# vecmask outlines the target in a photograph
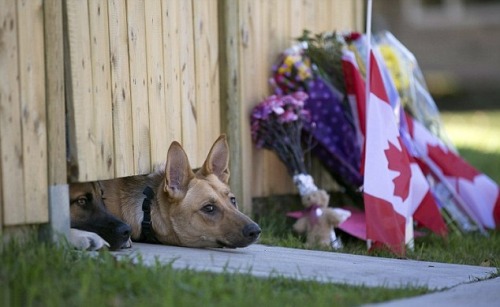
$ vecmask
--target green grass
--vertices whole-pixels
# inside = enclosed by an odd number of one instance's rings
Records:
[[[16,243],[6,244],[0,254],[0,306],[172,306],[333,306],[351,306],[369,302],[378,302],[390,299],[417,295],[427,292],[422,288],[407,288],[396,290],[380,288],[353,287],[342,285],[325,284],[316,282],[296,281],[280,277],[265,279],[245,275],[225,273],[219,274],[197,272],[189,270],[175,270],[169,265],[157,264],[150,267],[126,259],[116,260],[110,252],[103,252],[95,254],[78,252],[69,248],[32,241],[22,244]]]
[[[426,293],[427,289],[408,287],[397,289],[371,288],[290,280],[279,277],[263,279],[243,274],[224,273],[220,274],[202,273],[189,270],[175,270],[169,265],[159,264],[149,267],[140,263],[134,263],[129,259],[116,260],[111,253],[105,252],[94,254],[78,252],[64,246],[57,246],[30,240],[24,243],[15,242],[0,244],[0,306],[196,306],[201,305],[210,306],[351,306],[379,302]],[[465,159],[498,182],[500,181],[500,111],[477,112],[465,112],[443,113],[443,119],[449,135]],[[482,265],[500,268],[500,232],[490,232],[489,238],[473,232],[465,235],[451,234],[446,240],[432,235],[415,239],[415,250],[406,252],[409,259],[473,265]],[[292,221],[281,214],[275,213],[259,217],[259,222],[264,231],[260,242],[265,244],[299,248],[304,248],[304,238],[296,235],[291,230]],[[343,253],[395,257],[386,252],[367,253],[365,243],[345,236]]]
[[[449,263],[473,265],[479,266],[483,265],[500,268],[500,233],[497,231],[490,231],[488,237],[477,233],[462,234],[451,232],[446,239],[433,235],[429,235],[416,238],[414,250],[407,249],[405,257],[408,259]],[[295,235],[292,231],[293,220],[283,218],[283,215],[273,215],[259,219],[259,223],[264,230],[260,242],[263,244],[306,249],[304,242],[305,238]],[[337,229],[337,234],[341,237],[344,243],[344,248],[338,252],[342,253],[396,258],[397,256],[384,250],[368,251],[364,241],[358,240],[341,233]]]
[[[476,111],[448,112],[443,112],[441,116],[448,134],[453,143],[454,143],[462,156],[471,164],[489,176],[498,183],[500,182],[500,110],[478,110]]]

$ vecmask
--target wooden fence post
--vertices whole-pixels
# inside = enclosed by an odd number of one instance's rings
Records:
[[[63,5],[61,0],[45,0],[44,5],[45,65],[46,107],[47,113],[47,144],[49,199],[49,212],[50,232],[54,240],[57,239],[59,234],[69,234],[70,223],[69,210],[69,197],[67,181],[66,152],[66,125],[65,102],[64,57],[63,30]]]

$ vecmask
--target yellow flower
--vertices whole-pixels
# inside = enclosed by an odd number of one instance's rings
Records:
[[[399,92],[405,91],[409,86],[409,79],[408,72],[403,65],[404,64],[401,60],[396,50],[392,46],[385,44],[380,44],[378,47],[384,59],[384,61],[388,69],[393,80],[394,84]]]

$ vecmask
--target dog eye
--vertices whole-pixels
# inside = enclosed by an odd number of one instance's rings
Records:
[[[212,213],[214,212],[216,208],[215,206],[211,204],[208,204],[203,207],[202,206],[202,211],[206,213]]]
[[[83,197],[79,197],[76,201],[76,203],[80,206],[84,206],[86,205],[88,201],[86,197],[82,196]]]
[[[230,197],[231,204],[236,207],[237,207],[237,202],[235,197]]]

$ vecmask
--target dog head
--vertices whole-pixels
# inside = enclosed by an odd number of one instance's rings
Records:
[[[115,217],[108,212],[104,204],[102,196],[102,192],[98,184],[89,182],[90,183],[76,183],[70,184],[70,208],[71,228],[92,232],[97,234],[109,243],[111,250],[119,249],[123,247],[128,246],[130,238],[131,230],[130,226]]]
[[[162,219],[168,219],[171,228],[175,234],[178,245],[194,247],[244,247],[256,242],[261,232],[260,227],[248,217],[238,210],[237,202],[228,185],[229,175],[228,163],[229,159],[229,151],[225,135],[221,135],[214,143],[202,167],[196,173],[192,171],[186,154],[179,143],[173,142],[168,150],[164,179],[158,199]],[[162,238],[162,229],[156,229],[157,238],[164,243],[171,244],[166,238]]]

